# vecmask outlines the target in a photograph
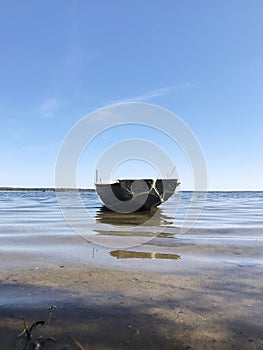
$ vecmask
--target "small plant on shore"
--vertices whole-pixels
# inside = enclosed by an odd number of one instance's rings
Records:
[[[20,338],[24,337],[25,339],[25,343],[23,349],[23,350],[30,349],[38,350],[42,348],[41,347],[45,346],[48,341],[55,342],[57,340],[53,337],[44,337],[40,336],[36,338],[33,335],[33,330],[39,327],[47,326],[51,319],[53,312],[55,308],[56,307],[52,306],[49,308],[49,312],[48,317],[46,321],[42,320],[37,321],[32,323],[32,324],[29,328],[25,320],[23,320],[24,330],[19,334],[18,338]]]

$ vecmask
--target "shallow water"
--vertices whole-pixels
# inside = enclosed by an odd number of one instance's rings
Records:
[[[197,215],[195,211],[187,217],[187,213],[193,196],[192,192],[177,193],[159,208],[153,212],[141,213],[121,214],[105,211],[95,192],[82,192],[79,198],[73,193],[59,193],[59,204],[55,192],[34,191],[0,192],[0,255],[32,256],[41,260],[43,264],[57,261],[80,262],[103,266],[107,265],[148,268],[170,270],[179,262],[174,259],[163,259],[163,264],[157,263],[163,258],[156,259],[156,254],[173,254],[181,256],[180,264],[205,264],[209,263],[234,264],[242,266],[263,266],[262,250],[263,246],[263,192],[208,192],[204,204],[202,195],[197,194],[191,207],[198,210],[204,205],[201,215]],[[143,252],[133,259],[119,259],[111,253],[117,249],[125,249],[132,252]],[[5,260],[7,265],[13,263]]]

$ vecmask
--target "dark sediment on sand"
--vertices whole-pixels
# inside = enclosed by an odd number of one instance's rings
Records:
[[[47,326],[36,329],[32,332],[34,339],[39,336],[56,338],[56,343],[47,340],[46,349],[100,349],[259,349],[263,349],[262,302],[263,281],[261,268],[255,266],[244,268],[229,265],[224,268],[207,267],[199,272],[187,270],[165,273],[136,270],[125,270],[117,268],[101,268],[84,265],[68,265],[20,269],[7,269],[1,273],[0,328],[1,349],[23,349],[24,339],[17,339],[17,335],[23,330],[23,318],[29,325],[38,320],[47,319],[49,305],[56,306],[51,321]]]

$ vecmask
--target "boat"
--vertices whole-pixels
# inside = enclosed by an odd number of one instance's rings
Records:
[[[177,179],[118,179],[111,181],[96,181],[95,185],[97,193],[101,200],[108,209],[117,212],[127,213],[141,211],[151,210],[169,199],[173,194],[180,183],[179,183]]]

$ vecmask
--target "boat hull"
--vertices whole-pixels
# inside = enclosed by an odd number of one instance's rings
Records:
[[[124,179],[109,183],[95,183],[97,193],[105,206],[111,210],[118,212],[130,212],[150,210],[152,208],[156,207],[170,198],[175,191],[179,183],[177,179]]]

